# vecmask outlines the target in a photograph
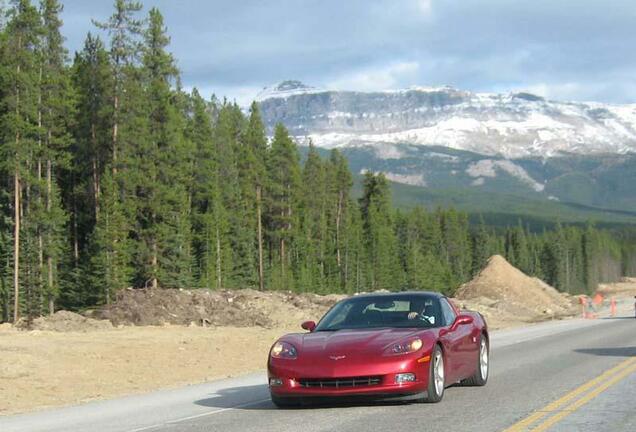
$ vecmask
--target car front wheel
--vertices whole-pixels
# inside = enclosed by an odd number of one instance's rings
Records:
[[[429,380],[427,392],[427,396],[424,402],[432,403],[436,403],[441,401],[444,395],[445,383],[444,355],[439,345],[436,345],[432,352],[429,373]]]

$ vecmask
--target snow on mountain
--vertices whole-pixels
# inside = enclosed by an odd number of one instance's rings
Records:
[[[483,185],[485,181],[485,178],[493,178],[497,176],[497,170],[501,170],[529,185],[531,188],[537,192],[541,192],[545,189],[545,185],[538,182],[530,176],[524,168],[509,160],[501,160],[483,159],[469,165],[465,172],[470,176],[476,179],[470,184],[477,186]]]
[[[293,80],[287,80],[272,86],[263,88],[263,90],[257,94],[256,99],[257,102],[261,102],[267,99],[276,98],[284,98],[292,96],[316,93],[323,91],[314,87],[308,86],[299,81]]]
[[[307,86],[297,81],[286,81],[260,93],[258,97],[266,124],[271,128],[280,120],[300,140],[311,139],[316,146],[327,148],[361,146],[376,147],[376,153],[392,158],[399,157],[395,144],[408,144],[422,146],[439,146],[474,152],[479,154],[509,158],[534,157],[550,157],[568,153],[591,154],[636,152],[636,105],[616,105],[593,103],[551,101],[528,93],[497,94],[468,92],[448,87],[430,88],[420,87],[377,92],[329,91]]]

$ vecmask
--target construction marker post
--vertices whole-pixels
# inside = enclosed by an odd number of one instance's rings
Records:
[[[615,317],[616,315],[616,301],[614,297],[611,297],[610,302],[610,315],[611,317]]]
[[[581,314],[582,318],[587,318],[587,297],[585,296],[579,296],[579,302],[581,306]]]

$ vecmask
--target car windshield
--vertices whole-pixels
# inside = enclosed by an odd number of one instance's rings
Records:
[[[350,298],[337,303],[322,319],[314,331],[335,331],[345,329],[360,329],[388,327],[393,328],[425,328],[438,327],[442,325],[442,315],[439,298],[433,295],[421,294],[406,295],[401,293],[395,295],[363,296]]]

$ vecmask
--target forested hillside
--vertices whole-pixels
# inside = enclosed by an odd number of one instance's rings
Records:
[[[474,275],[493,253],[505,255],[513,265],[570,293],[591,291],[599,281],[610,281],[635,270],[633,238],[626,232],[558,225],[554,231],[535,233],[520,225],[497,231],[482,224],[470,227],[467,214],[452,209],[395,211],[392,205],[389,183],[382,174],[366,173],[361,198],[352,198],[352,178],[347,161],[336,149],[325,159],[312,147],[302,164],[298,148],[282,125],[276,126],[274,136],[268,140],[256,103],[246,113],[234,102],[204,99],[195,89],[189,93],[182,88],[176,62],[169,50],[169,38],[161,13],[153,8],[145,15],[139,2],[116,0],[113,15],[95,22],[96,33],[87,35],[83,50],[70,57],[61,34],[60,1],[46,0],[34,5],[28,0],[14,0],[0,26],[0,212],[0,305],[3,321],[46,314],[60,308],[81,308],[111,302],[117,290],[125,287],[172,288],[186,287],[241,288],[326,292],[351,292],[380,289],[426,289],[450,293]]]

